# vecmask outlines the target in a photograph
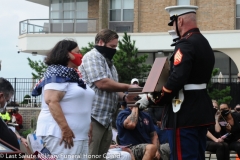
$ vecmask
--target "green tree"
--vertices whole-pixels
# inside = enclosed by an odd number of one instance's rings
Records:
[[[118,46],[119,49],[113,59],[114,61],[114,65],[116,66],[119,76],[119,81],[122,82],[126,83],[130,83],[131,79],[134,78],[139,78],[139,79],[147,77],[149,72],[151,68],[151,65],[146,64],[146,61],[148,57],[147,53],[141,56],[137,56],[138,50],[139,49],[135,47],[135,42],[134,40],[132,41],[130,36],[125,33],[124,34],[123,39],[119,41]]]
[[[230,93],[231,89],[230,86],[228,86],[224,89],[213,88],[213,85],[211,81],[210,81],[207,88],[208,88],[208,93],[211,99],[217,100],[218,102],[218,104],[225,103],[230,104],[230,103],[232,99],[231,95],[230,97]],[[214,68],[212,72],[212,76],[211,78],[217,75],[218,73],[219,75],[219,68]]]
[[[119,41],[118,45],[118,49],[113,59],[114,64],[118,72],[119,78],[119,82],[128,83],[130,83],[131,79],[134,78],[139,78],[139,79],[147,77],[148,74],[151,68],[151,65],[147,65],[146,62],[148,55],[146,54],[139,56],[137,55],[138,51],[138,50],[135,46],[135,41],[131,41],[131,37],[126,34],[128,33],[124,33],[123,39]],[[88,47],[83,47],[81,48],[81,52],[83,55],[89,51],[94,47],[94,43],[92,42],[88,43]]]
[[[87,47],[82,47],[80,50],[80,52],[84,55],[89,51],[94,48],[94,44],[95,46],[94,42],[89,42]]]
[[[47,67],[43,61],[37,60],[39,61],[35,61],[31,60],[29,57],[27,58],[29,66],[37,73],[33,73],[33,72],[31,73],[34,79],[40,79],[42,78],[45,71],[46,71]]]

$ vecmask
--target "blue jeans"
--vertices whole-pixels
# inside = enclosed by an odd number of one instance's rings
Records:
[[[177,160],[204,160],[205,158],[206,141],[207,127],[205,126],[198,126],[200,127],[182,128],[177,128],[176,130],[176,154]],[[173,145],[175,142],[173,142],[173,130],[171,129],[172,130],[167,130],[168,138],[171,151],[171,154],[170,159],[173,160]]]
[[[156,125],[154,125],[154,127],[157,133],[160,143],[161,144],[168,143],[168,134],[167,136],[166,130],[162,130]]]

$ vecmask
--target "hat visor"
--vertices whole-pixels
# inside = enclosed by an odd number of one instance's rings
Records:
[[[168,24],[168,26],[173,26],[174,20],[171,20]]]

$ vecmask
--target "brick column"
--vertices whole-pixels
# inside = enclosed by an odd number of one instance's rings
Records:
[[[140,32],[139,24],[140,20],[140,0],[134,0],[134,16],[133,31],[134,33],[139,32]]]
[[[191,0],[190,2],[190,6],[191,5],[197,6],[197,0]]]
[[[109,23],[108,18],[109,17],[108,14],[109,6],[108,8],[109,4],[109,0],[99,0],[99,17],[98,15],[99,19],[98,17],[99,31],[102,29],[107,28],[108,28],[108,21]]]

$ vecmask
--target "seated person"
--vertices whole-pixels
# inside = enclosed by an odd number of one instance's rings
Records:
[[[7,143],[20,150],[20,146],[18,140],[22,141],[22,137],[15,133],[10,129],[8,127],[6,123],[0,118],[0,139],[1,139]],[[1,114],[4,110],[6,110],[7,103],[11,98],[14,92],[13,88],[10,82],[3,78],[0,78],[0,110]],[[17,156],[16,159],[23,159],[19,156]],[[2,158],[4,158],[3,156]],[[25,159],[27,159],[26,157]]]
[[[155,129],[158,135],[160,142],[160,144],[168,143],[168,138],[166,137],[168,137],[166,133],[166,130],[162,129],[161,128],[161,119],[163,111],[163,108],[148,108],[148,112],[152,119],[154,124]]]
[[[11,120],[11,116],[10,115],[6,110],[6,108],[5,108],[0,112],[0,116],[4,121],[5,123],[9,123]]]
[[[158,136],[155,130],[152,120],[148,114],[142,111],[140,111],[138,107],[129,107],[124,110],[120,112],[117,118],[116,122],[118,133],[118,134],[120,145],[127,145],[131,144],[134,146],[130,147],[130,148],[136,160],[143,160],[160,159],[160,155],[162,160],[166,160],[164,159],[169,159],[169,154],[171,153],[166,153],[164,149],[164,147],[166,148],[166,146],[160,146]],[[168,149],[170,145],[167,145]]]
[[[217,111],[216,116],[215,130],[216,132],[220,132],[221,136],[225,135],[226,133],[230,133],[230,135],[226,137],[224,141],[229,144],[228,145],[230,150],[234,150],[238,155],[239,158],[240,156],[240,114],[238,113],[231,113],[231,108],[226,103],[222,103],[220,106],[220,111]]]
[[[229,160],[229,150],[228,145],[225,141],[224,143],[224,138],[221,138],[221,137],[220,134],[215,131],[215,127],[216,126],[212,125],[208,128],[207,136],[206,149],[206,151],[208,151],[216,153],[217,160]],[[216,113],[218,109],[218,104],[216,100],[212,100],[213,108],[213,115],[214,117]],[[216,137],[220,137],[220,138],[216,138]],[[217,117],[217,116],[215,117],[216,119]],[[218,123],[217,121],[216,123]]]
[[[240,113],[240,104],[237,104],[235,108],[234,109],[234,113]]]
[[[22,124],[23,122],[22,115],[17,111],[19,111],[18,107],[14,107],[13,112],[12,118],[13,116],[14,118],[12,119],[15,119],[15,122],[12,123],[16,123],[19,125],[17,126],[16,127],[17,132],[18,131],[23,128]]]

